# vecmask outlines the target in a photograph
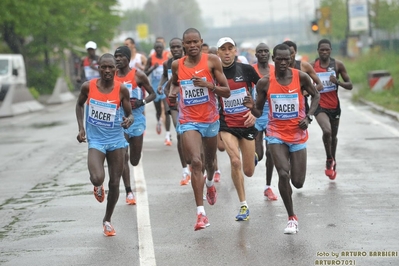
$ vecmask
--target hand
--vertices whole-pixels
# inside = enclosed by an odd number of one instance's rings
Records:
[[[154,69],[158,67],[160,65],[157,63],[156,62],[153,66]]]
[[[337,84],[338,82],[337,78],[335,77],[337,76],[331,75],[329,79],[333,84]]]
[[[201,77],[196,76],[192,75],[194,76],[190,79],[193,81],[193,85],[196,87],[207,87],[208,83]]]
[[[299,126],[302,130],[306,130],[307,129],[310,122],[307,116],[305,118],[299,122]]]
[[[130,127],[133,124],[134,120],[133,116],[131,114],[128,118],[124,117],[121,118],[123,118],[123,122],[121,124],[122,127],[126,129]]]
[[[250,127],[254,126],[256,121],[256,117],[252,115],[251,111],[249,111],[242,117],[246,117],[247,118],[244,123],[244,126],[249,127]]]
[[[251,110],[254,108],[254,104],[255,105],[253,100],[252,97],[248,91],[247,92],[247,96],[244,97],[243,104],[244,106]]]
[[[162,90],[162,86],[160,86],[157,88],[158,94],[163,94]]]
[[[78,134],[77,137],[77,139],[79,143],[86,142],[85,131],[84,129],[81,129]]]

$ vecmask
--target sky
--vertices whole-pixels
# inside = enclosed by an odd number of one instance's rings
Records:
[[[211,22],[210,24],[215,27],[226,27],[230,26],[232,21],[243,19],[251,20],[255,22],[259,21],[260,22],[277,20],[291,16],[293,17],[306,16],[310,21],[315,12],[315,7],[318,7],[320,0],[248,0],[244,1],[240,0],[197,0],[201,10],[204,19]],[[131,9],[143,7],[147,0],[119,0],[122,8]]]

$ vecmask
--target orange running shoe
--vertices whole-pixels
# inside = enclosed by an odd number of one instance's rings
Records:
[[[168,146],[172,146],[172,141],[167,139],[165,139],[164,144],[164,145]]]
[[[210,225],[207,216],[201,213],[197,215],[197,221],[194,227],[195,232],[196,231],[199,230],[204,229]]]
[[[129,205],[136,205],[136,200],[134,194],[131,192],[129,192],[126,197],[126,203]]]
[[[325,175],[329,177],[331,179],[329,180],[334,180],[336,176],[335,168],[335,164],[336,164],[334,160],[335,159],[327,159],[326,164]]]
[[[103,232],[105,236],[115,236],[116,234],[116,233],[113,227],[110,223],[110,222],[105,221],[107,222],[104,222],[103,225]]]
[[[217,198],[217,194],[216,190],[215,185],[210,186],[212,187],[207,187],[207,192],[206,196],[207,200],[210,205],[214,205],[216,202]]]
[[[274,194],[271,188],[269,188],[264,191],[264,196],[265,196],[267,200],[273,200],[271,201],[277,200],[278,197]]]
[[[94,186],[94,192],[93,190],[94,195],[98,202],[100,202],[100,203],[104,201],[105,197],[105,191],[103,185],[102,185],[98,187]]]
[[[186,185],[188,185],[190,182],[191,178],[190,174],[186,173],[184,173],[183,176],[182,180],[181,178],[180,184],[181,186]]]

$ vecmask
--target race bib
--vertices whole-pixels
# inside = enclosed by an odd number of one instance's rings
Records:
[[[231,91],[231,94],[229,98],[224,98],[223,96],[223,101],[224,111],[228,114],[234,114],[239,113],[250,110],[242,104],[245,96],[247,95],[245,86],[244,88],[243,86],[242,88],[234,90]]]
[[[153,70],[152,74],[152,78],[156,80],[160,80],[163,73],[163,65],[161,65],[159,66]]]
[[[270,104],[272,108],[272,117],[281,120],[287,120],[297,118],[299,115],[299,102],[298,93],[295,93],[291,94],[271,94],[270,96],[270,100],[271,100]]]
[[[208,88],[200,87],[195,87],[192,80],[181,80],[180,82],[180,86],[182,90],[182,97],[184,105],[189,106],[195,105],[202,104],[209,101],[209,96],[208,92],[209,92]],[[202,80],[206,80],[205,76]]]
[[[316,73],[319,78],[320,79],[323,86],[323,88],[320,92],[320,93],[324,93],[333,91],[337,89],[336,85],[330,81],[330,76],[333,75],[335,76],[335,71],[330,71],[326,72],[322,72]]]
[[[87,122],[95,126],[110,128],[114,127],[116,112],[117,108],[117,104],[113,103],[111,103],[115,101],[102,102],[94,99],[90,99],[89,104],[89,109],[87,118]]]

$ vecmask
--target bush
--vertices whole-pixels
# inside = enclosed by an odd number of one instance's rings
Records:
[[[358,84],[360,88],[355,97],[355,99],[361,98],[374,103],[387,109],[399,112],[399,88],[398,84],[399,80],[399,55],[391,51],[383,52],[377,48],[364,55],[354,60],[344,62],[345,66],[353,84]],[[375,92],[370,89],[367,76],[369,71],[373,71],[374,70],[387,70],[393,78],[394,82],[394,88],[387,90]]]
[[[34,98],[35,99],[37,100],[39,98],[40,94],[34,87],[30,87],[29,90],[32,95]]]
[[[57,78],[61,75],[61,70],[57,67],[53,66],[47,67],[33,67],[31,66],[27,68],[28,81],[28,85],[31,87],[37,88],[36,90],[41,94],[51,94],[53,90],[56,83]]]

